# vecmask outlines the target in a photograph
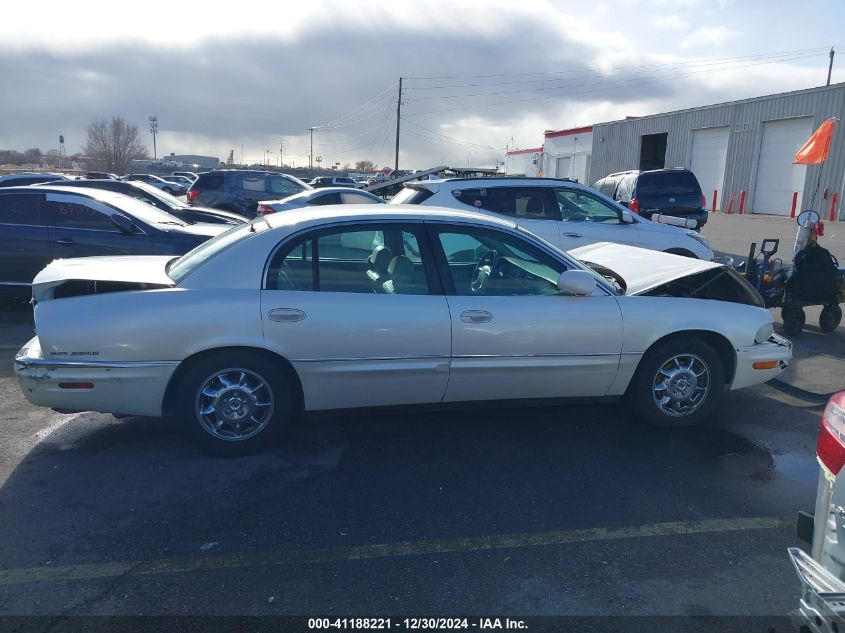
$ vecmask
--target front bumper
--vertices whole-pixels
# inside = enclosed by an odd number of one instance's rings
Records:
[[[777,334],[772,334],[768,341],[736,349],[736,366],[733,380],[731,386],[732,390],[763,383],[781,374],[787,367],[789,362],[792,358],[792,345],[790,341]],[[754,369],[754,362],[776,361],[777,365],[771,369]]]
[[[800,607],[789,614],[797,630],[807,630],[817,633],[836,631],[845,631],[845,584],[826,570],[800,548],[789,548],[788,551],[801,583],[801,594]]]
[[[179,361],[107,361],[86,358],[50,358],[43,355],[38,337],[34,337],[17,353],[14,363],[14,373],[27,400],[34,405],[70,412],[75,411],[94,411],[130,415],[161,416],[165,391],[173,374]],[[67,384],[92,383],[92,388],[68,388]]]

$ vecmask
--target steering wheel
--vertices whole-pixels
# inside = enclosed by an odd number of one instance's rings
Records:
[[[472,275],[471,284],[471,288],[472,292],[477,293],[482,290],[486,282],[496,271],[499,258],[497,251],[491,249],[486,252],[477,263]]]

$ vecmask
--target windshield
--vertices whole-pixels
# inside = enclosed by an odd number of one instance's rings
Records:
[[[264,220],[260,218],[248,223],[242,224],[222,233],[198,246],[181,257],[173,260],[168,265],[166,271],[170,278],[178,284],[183,279],[207,261],[219,253],[268,229],[270,225]]]
[[[156,187],[140,181],[135,181],[133,185],[144,191],[149,196],[155,198],[160,201],[165,203],[169,208],[181,208],[187,206],[187,205],[174,196],[171,195]]]
[[[101,198],[102,201],[120,210],[125,212],[129,215],[151,225],[164,224],[173,224],[181,226],[185,226],[186,222],[152,205],[125,194],[119,194]]]
[[[544,247],[553,252],[560,258],[564,259],[567,264],[573,268],[584,270],[594,275],[602,288],[613,294],[624,294],[619,288],[616,283],[611,284],[608,279],[603,276],[584,262],[573,258],[550,242],[520,226],[516,226],[519,231],[530,236],[534,240],[541,243]]]
[[[419,204],[433,195],[433,192],[425,188],[406,187],[402,189],[390,200],[390,204]]]

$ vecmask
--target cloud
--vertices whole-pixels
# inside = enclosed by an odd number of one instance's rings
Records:
[[[668,14],[659,17],[653,21],[653,25],[658,28],[672,29],[677,30],[683,30],[688,28],[689,24],[686,19],[676,14]]]
[[[709,47],[721,45],[738,35],[738,32],[723,26],[715,27],[702,27],[689,34],[681,41],[680,48],[685,49]]]
[[[9,21],[0,22],[0,76],[7,89],[0,101],[0,119],[12,123],[0,128],[0,148],[55,147],[59,134],[64,134],[70,154],[82,148],[86,126],[92,119],[119,115],[136,124],[152,150],[146,119],[154,113],[159,118],[158,155],[189,153],[226,157],[231,149],[237,158],[258,162],[269,148],[274,161],[283,141],[285,161],[307,164],[310,138],[305,129],[315,125],[314,154],[324,157],[323,165],[371,159],[382,165],[392,164],[398,77],[404,77],[400,166],[421,168],[435,164],[492,164],[511,140],[524,147],[541,145],[543,131],[745,97],[810,85],[799,67],[775,65],[720,74],[679,53],[660,55],[645,52],[612,24],[597,23],[567,15],[544,1],[522,8],[504,0],[465,3],[420,6],[364,4],[340,20],[320,2],[321,11],[292,9],[289,22],[283,20],[289,7],[234,12],[223,21],[214,4],[192,5],[195,17],[154,19],[160,25],[175,23],[186,38],[145,24],[156,5],[147,5],[130,26],[121,21],[98,24],[97,28],[69,22],[63,28],[74,37],[53,38],[62,23],[45,10],[45,22],[12,31]]]

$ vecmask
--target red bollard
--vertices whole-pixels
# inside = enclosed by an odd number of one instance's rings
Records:
[[[829,214],[829,221],[834,221],[838,218],[835,217],[835,211],[836,205],[838,201],[838,193],[833,193]]]
[[[713,193],[712,206],[712,212],[715,213],[717,212],[717,190],[714,189]]]
[[[797,191],[793,193],[791,210],[790,217],[794,219],[796,216],[797,200],[798,196],[798,192]]]
[[[739,205],[738,214],[743,214],[744,212],[744,206],[746,194],[747,193],[743,190],[740,195],[740,200]]]
[[[732,193],[730,197],[729,202],[728,208],[726,212],[728,214],[732,214],[733,212],[733,205],[735,197],[735,193]]]

